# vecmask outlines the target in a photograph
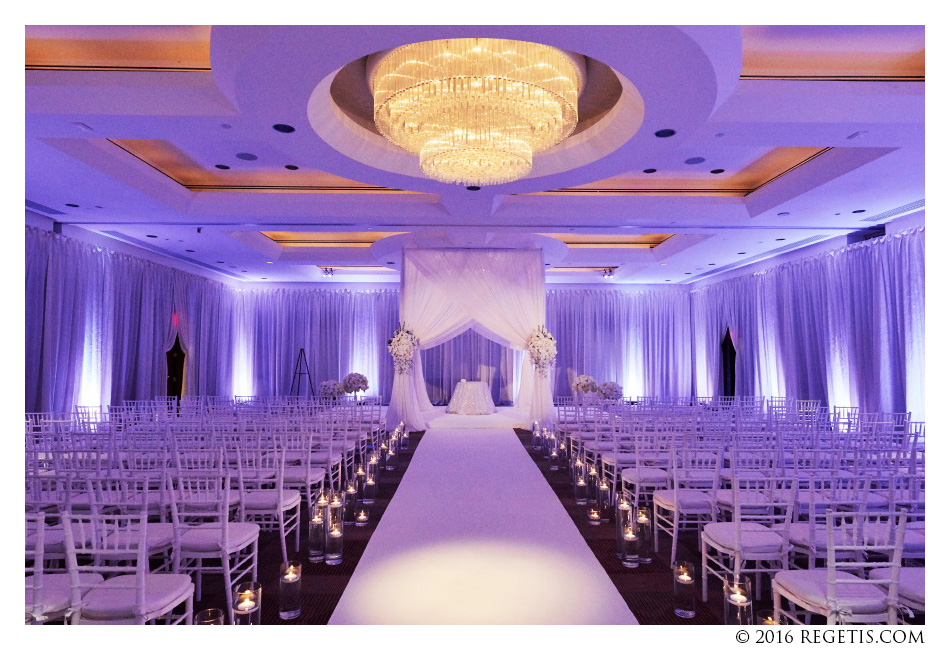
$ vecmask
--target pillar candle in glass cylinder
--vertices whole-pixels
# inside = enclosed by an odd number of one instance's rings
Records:
[[[592,462],[589,466],[586,480],[587,486],[587,498],[588,504],[597,503],[599,492],[599,479],[597,469],[595,465]]]
[[[625,568],[638,568],[640,563],[640,550],[642,539],[638,534],[635,527],[627,527],[623,530],[622,537],[622,553],[621,562]]]
[[[694,565],[687,561],[677,561],[674,569],[673,584],[674,614],[681,618],[694,618],[696,611],[696,575]]]
[[[616,527],[617,547],[616,551],[617,557],[622,559],[623,555],[623,539],[625,530],[633,527],[632,507],[625,494],[620,494],[617,501],[615,517],[616,521]]]
[[[409,446],[409,435],[408,431],[401,431],[400,442],[400,448],[403,450],[408,450]]]
[[[764,610],[756,613],[756,625],[780,625],[780,617],[774,616],[773,610]]]
[[[610,486],[606,479],[601,478],[598,487],[598,504],[600,507],[602,522],[609,522],[611,513],[612,506],[610,496]]]
[[[257,582],[241,582],[232,594],[233,610],[233,625],[261,625],[261,595],[262,591],[261,584]]]
[[[592,526],[599,526],[602,520],[601,510],[599,505],[597,505],[596,502],[592,503],[588,502],[587,513],[588,524]]]
[[[751,588],[751,582],[749,577],[735,575],[726,580],[723,585],[724,624],[729,625],[753,625],[753,614]]]
[[[574,496],[576,505],[587,505],[587,488],[586,477],[584,473],[578,473],[574,485]]]
[[[387,439],[384,438],[380,443],[379,455],[378,460],[377,471],[381,471],[387,469],[386,465],[386,461],[387,455],[389,451]]]
[[[354,473],[354,478],[356,483],[357,495],[357,500],[362,502],[366,477],[366,473],[361,462]]]
[[[224,625],[224,612],[218,608],[211,608],[209,609],[201,610],[195,614],[194,625]]]
[[[312,563],[319,563],[323,561],[325,556],[326,530],[325,524],[326,508],[328,501],[323,496],[323,503],[322,506],[319,499],[312,507],[309,525],[308,550],[309,560]]]
[[[341,524],[334,526],[330,526],[327,535],[326,565],[338,565],[342,563],[343,559],[343,528]]]
[[[532,434],[531,438],[532,442],[531,447],[532,451],[540,450],[541,446],[541,435],[539,423],[537,420],[535,420],[532,427]]]
[[[377,475],[378,459],[374,453],[367,463],[363,497],[363,504],[370,504],[374,503],[377,488],[376,484],[378,479]]]
[[[554,472],[558,471],[559,467],[559,455],[557,447],[553,446],[549,453],[549,467],[550,471]]]
[[[357,504],[357,491],[355,481],[351,480],[347,482],[343,497],[344,505],[343,519],[346,526],[355,523],[355,519]]]
[[[387,471],[393,471],[397,469],[398,465],[398,438],[391,438],[387,450],[385,458],[386,468]]]
[[[653,539],[653,533],[652,520],[650,516],[650,511],[648,507],[642,507],[637,510],[636,524],[638,532],[643,541],[640,560],[640,564],[648,564],[652,562],[652,557],[650,557],[647,551]]]
[[[360,509],[356,515],[356,520],[355,525],[358,527],[364,527],[368,525],[369,521],[369,515],[368,511],[364,509]]]
[[[337,565],[342,562],[343,550],[343,532],[344,528],[343,515],[344,506],[339,494],[335,494],[331,496],[328,508],[328,515],[326,520],[327,534],[325,560],[328,565]]]
[[[279,618],[287,620],[299,617],[301,612],[301,598],[302,564],[298,562],[281,563],[280,571],[279,592]]]

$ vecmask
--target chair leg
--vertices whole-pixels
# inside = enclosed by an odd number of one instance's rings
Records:
[[[704,540],[701,542],[702,552],[702,598],[703,602],[708,602],[708,547]]]
[[[674,511],[672,537],[671,560],[671,568],[675,568],[676,564],[678,541],[678,537],[680,522],[680,514],[678,509]]]

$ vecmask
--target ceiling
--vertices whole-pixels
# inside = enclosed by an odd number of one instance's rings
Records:
[[[175,260],[230,282],[397,282],[402,245],[539,246],[545,251],[550,283],[687,284],[922,210],[924,195],[924,27],[909,26],[691,26],[566,27],[207,26],[27,26],[26,31],[26,200],[29,211]],[[464,36],[511,37],[545,43],[587,56],[587,85],[580,100],[581,121],[572,138],[536,157],[534,172],[522,181],[471,191],[422,178],[416,158],[395,148],[375,132],[365,74],[367,56],[408,42]]]

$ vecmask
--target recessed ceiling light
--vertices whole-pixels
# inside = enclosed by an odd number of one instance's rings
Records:
[[[840,216],[841,213],[835,213],[835,216]]]
[[[470,191],[478,191],[482,188],[479,186],[467,186],[466,189]]]
[[[230,166],[222,164],[216,164],[215,167],[222,170],[226,170],[230,169]]]
[[[662,266],[665,266],[669,264],[665,262],[663,262],[659,264]]]
[[[272,128],[276,131],[283,133],[292,133],[296,130],[293,126],[285,124],[274,124]]]
[[[246,273],[249,271],[245,270],[242,270],[242,273]]]
[[[266,261],[265,263],[269,264],[273,264],[275,262],[271,261]]]
[[[223,123],[219,125],[223,129],[228,129],[232,128],[232,125],[225,123]]]
[[[718,169],[714,169],[710,171],[710,173],[715,174],[719,174],[724,173],[725,170],[720,168]]]
[[[855,210],[851,212],[854,214],[863,213],[867,211],[863,209],[858,209],[860,210]]]
[[[644,169],[643,172],[649,174],[656,173],[657,171],[657,169],[653,168],[646,168],[648,169]]]
[[[262,277],[261,280],[265,280],[269,278],[266,277]]]
[[[782,211],[784,212],[777,213],[777,216],[786,216],[790,215],[790,212],[786,211]]]
[[[655,132],[655,136],[659,138],[665,138],[672,137],[676,132],[672,129],[662,129]]]
[[[666,280],[665,281],[665,282],[669,282],[672,281],[668,279]]]
[[[236,158],[247,161],[253,161],[258,159],[257,155],[250,153],[236,153]]]
[[[741,255],[745,255],[747,253],[745,252],[738,252],[737,254]]]
[[[287,164],[289,165],[285,165],[285,168],[289,170],[297,170],[300,168],[298,167],[299,166]]]
[[[787,239],[785,238],[776,238],[775,241],[784,241]]]
[[[703,157],[692,157],[685,160],[685,164],[693,165],[703,163],[706,159]]]
[[[715,265],[715,263],[709,263],[708,265],[713,266],[711,265]]]
[[[149,238],[156,238],[159,236],[152,234],[147,234],[146,237]]]
[[[196,252],[195,251],[191,249],[186,249],[185,252],[192,253]]]
[[[95,205],[94,208],[101,209],[103,209],[103,206],[99,205]]]
[[[218,261],[215,263],[220,264],[224,264],[224,261]]]
[[[68,207],[77,207],[78,209],[79,205],[78,204],[68,203],[66,204],[64,204]]]

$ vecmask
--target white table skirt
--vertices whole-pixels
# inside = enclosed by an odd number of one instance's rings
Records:
[[[462,380],[456,386],[450,401],[446,409],[446,413],[470,415],[485,415],[494,413],[495,408],[487,382],[469,381]]]

